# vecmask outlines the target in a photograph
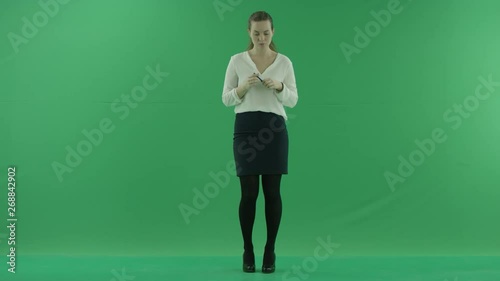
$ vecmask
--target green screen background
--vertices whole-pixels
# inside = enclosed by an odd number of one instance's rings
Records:
[[[465,117],[453,112],[453,123],[442,116],[456,104],[470,103],[482,76],[500,82],[500,41],[498,35],[500,3],[494,0],[468,1],[401,1],[402,10],[348,61],[340,48],[342,41],[354,46],[356,27],[363,28],[374,19],[370,12],[386,9],[389,1],[153,1],[88,1],[59,3],[59,11],[15,52],[8,33],[22,34],[23,16],[33,22],[33,15],[42,10],[36,1],[4,1],[0,10],[0,76],[0,161],[1,169],[0,250],[7,255],[7,167],[16,166],[17,255],[44,254],[89,255],[240,255],[243,248],[238,219],[239,181],[231,168],[234,109],[223,106],[221,99],[225,71],[231,55],[245,50],[249,40],[245,24],[252,11],[267,10],[275,20],[275,42],[279,51],[289,57],[294,65],[299,97],[296,108],[287,108],[290,144],[289,173],[282,178],[283,217],[276,247],[281,255],[312,255],[319,238],[339,244],[337,255],[500,255],[499,194],[500,125],[499,121],[500,90],[498,86]],[[385,172],[397,174],[401,161],[419,148],[415,142],[431,138],[434,130],[442,129],[447,137],[401,182],[389,185]],[[99,129],[102,120],[110,120],[114,130],[106,134],[76,166],[58,178],[53,166],[55,162],[66,165],[67,147],[74,149],[89,139],[82,132]],[[157,68],[169,74],[133,108],[120,100],[121,95],[131,95],[133,88],[142,85],[148,67]],[[263,192],[259,194],[254,234],[255,248],[263,248],[266,241]],[[112,110],[112,105],[130,109],[126,116]],[[196,209],[189,217],[182,216],[181,207]],[[226,4],[228,9],[219,12],[213,3]],[[206,188],[216,195],[200,200]],[[8,260],[2,253],[2,264]]]

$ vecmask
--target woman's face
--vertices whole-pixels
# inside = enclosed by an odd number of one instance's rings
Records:
[[[264,21],[257,21],[259,22],[252,21],[251,24],[251,28],[249,31],[249,35],[253,43],[256,48],[267,48],[270,44],[271,43],[274,32],[274,30],[272,30],[270,21],[266,20]]]

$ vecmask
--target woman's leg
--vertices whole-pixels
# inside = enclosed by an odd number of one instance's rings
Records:
[[[265,247],[265,251],[268,255],[264,257],[264,263],[269,264],[265,262],[271,258],[274,251],[275,243],[281,219],[282,213],[282,203],[280,191],[281,174],[275,174],[273,175],[262,175],[262,179],[263,189],[265,200],[265,211],[267,230],[267,241]]]
[[[247,176],[240,176],[241,190],[241,198],[239,208],[239,216],[241,229],[244,242],[244,250],[249,253],[253,253],[252,232],[254,224],[256,211],[256,203],[259,191],[259,175],[249,175]]]

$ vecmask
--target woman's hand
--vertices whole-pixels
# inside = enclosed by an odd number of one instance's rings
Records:
[[[281,91],[282,89],[282,83],[278,81],[268,78],[263,80],[263,85],[268,88],[271,89],[276,89],[274,90]]]
[[[245,91],[247,91],[252,87],[262,82],[260,80],[258,77],[258,76],[259,75],[254,73],[253,75],[249,76],[244,86]]]

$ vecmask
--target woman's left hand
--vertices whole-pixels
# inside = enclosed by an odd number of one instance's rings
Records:
[[[282,83],[278,81],[268,78],[266,79],[264,79],[262,83],[263,83],[264,86],[270,89],[274,89],[278,91],[282,90]]]

